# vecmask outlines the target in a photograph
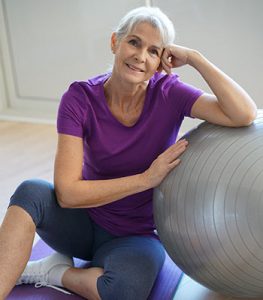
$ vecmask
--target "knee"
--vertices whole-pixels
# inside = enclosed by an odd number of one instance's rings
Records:
[[[150,281],[149,278],[145,278],[145,275],[139,274],[135,277],[131,277],[134,275],[129,274],[129,278],[120,274],[112,274],[105,272],[102,276],[98,278],[97,284],[98,292],[102,300],[124,300],[122,299],[129,300],[146,300],[150,293],[151,289],[153,285]]]
[[[135,299],[140,300],[146,300],[149,295],[160,270],[164,262],[165,254],[162,248],[157,249],[154,247],[147,251],[143,251],[135,249],[131,252],[129,251],[122,256],[120,255],[117,260],[116,257],[114,259],[109,256],[105,264],[105,274],[98,279],[98,290],[103,300],[113,299],[120,300],[118,299],[133,300]]]
[[[29,179],[31,180],[26,180],[21,183],[17,188],[11,198],[9,206],[16,205],[22,208],[30,214],[36,226],[39,224],[42,218],[44,207],[49,206],[49,201],[54,201],[54,197],[53,186],[49,183],[45,181],[36,179]]]
[[[31,180],[26,180],[21,183],[17,188],[11,198],[11,200],[24,201],[28,201],[32,199],[36,200],[37,201],[41,200],[43,198],[47,199],[47,196],[51,196],[50,195],[52,189],[52,185],[49,183],[43,180],[33,179],[29,179]]]

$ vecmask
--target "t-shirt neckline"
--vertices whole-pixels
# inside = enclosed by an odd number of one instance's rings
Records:
[[[101,97],[103,101],[103,103],[108,114],[111,118],[116,123],[120,126],[128,129],[136,127],[141,121],[143,118],[147,109],[149,100],[149,89],[151,85],[152,78],[151,77],[149,81],[146,90],[144,103],[142,111],[137,121],[132,126],[128,126],[120,122],[112,113],[109,108],[104,91],[104,84],[109,77],[110,77],[111,73],[108,73],[103,79],[100,86],[101,92]]]

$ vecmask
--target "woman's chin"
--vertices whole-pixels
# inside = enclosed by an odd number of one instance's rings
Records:
[[[150,77],[148,73],[147,76],[144,72],[138,73],[140,72],[123,72],[121,75],[122,79],[128,83],[133,84],[138,84],[149,80],[151,76]]]

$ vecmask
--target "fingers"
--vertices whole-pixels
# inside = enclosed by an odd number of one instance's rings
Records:
[[[187,142],[184,138],[183,140],[180,140],[176,143],[171,146],[162,154],[164,159],[167,159],[168,162],[171,163],[175,160],[185,151],[188,144],[188,140]]]
[[[162,54],[161,61],[163,68],[166,72],[167,74],[171,74],[171,69],[174,68],[180,67],[188,63],[188,58],[190,54],[192,51],[191,49],[173,44],[167,46],[164,50]]]
[[[167,74],[170,74],[171,72],[172,67],[173,67],[171,63],[171,53],[169,49],[167,49],[169,48],[165,49],[162,55],[161,62],[163,68]]]
[[[144,172],[144,176],[146,176],[148,182],[150,187],[154,187],[160,184],[162,180],[166,177],[168,173],[180,163],[180,159],[178,158],[185,150],[187,146],[188,142],[184,139],[183,140],[179,140],[179,141],[168,148],[168,149],[158,156],[156,160],[154,160],[150,167]]]
[[[162,61],[162,66],[164,70],[168,75],[171,74],[171,73],[172,69],[171,71],[172,68],[168,65],[163,62]]]
[[[171,74],[171,68],[163,64],[162,61],[161,62],[157,70],[157,72],[162,73],[160,72],[164,71],[168,74]]]
[[[178,166],[181,161],[180,159],[177,159],[175,160],[169,164],[171,170],[175,168],[177,166]]]
[[[185,139],[181,140],[178,141],[174,144],[169,147],[165,152],[169,153],[170,151],[171,153],[175,150],[182,147],[186,146],[188,143]]]

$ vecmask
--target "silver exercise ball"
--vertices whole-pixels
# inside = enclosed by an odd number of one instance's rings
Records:
[[[181,157],[181,164],[169,174],[159,187],[154,190],[154,214],[159,236],[171,258],[189,276],[203,285],[215,291],[234,297],[249,297],[254,298],[263,296],[263,111],[259,109],[257,118],[251,126],[239,128],[230,128],[213,125],[205,122],[184,136],[189,142],[187,150]]]

